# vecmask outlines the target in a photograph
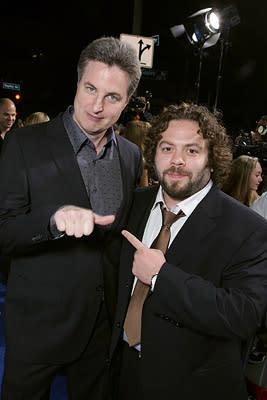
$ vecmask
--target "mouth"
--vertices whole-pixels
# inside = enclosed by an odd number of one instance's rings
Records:
[[[88,119],[94,122],[97,122],[103,119],[105,117],[101,117],[93,115],[87,112],[86,114],[87,114]]]
[[[184,178],[189,176],[191,174],[182,171],[178,169],[173,169],[173,168],[168,170],[164,173],[170,178],[176,180],[180,180]]]

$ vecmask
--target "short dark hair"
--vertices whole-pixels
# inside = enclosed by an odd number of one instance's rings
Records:
[[[97,61],[102,62],[110,66],[117,66],[124,71],[128,73],[129,77],[129,82],[128,95],[131,96],[138,86],[141,75],[141,69],[137,54],[134,48],[128,43],[113,37],[102,37],[92,42],[82,51],[77,65],[78,81],[80,81],[83,75],[85,69],[89,61]]]
[[[218,116],[213,113],[206,107],[201,105],[183,103],[179,105],[171,105],[158,115],[153,118],[151,123],[152,125],[146,136],[144,155],[150,176],[155,177],[154,169],[155,156],[158,143],[162,136],[161,134],[167,129],[170,121],[175,120],[189,120],[196,121],[199,125],[203,138],[208,140],[209,158],[209,166],[213,169],[212,178],[215,184],[221,186],[229,174],[232,158],[232,152],[231,143],[224,127],[220,122]]]

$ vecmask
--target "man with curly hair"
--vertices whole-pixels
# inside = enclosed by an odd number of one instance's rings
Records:
[[[218,188],[227,176],[232,156],[227,134],[219,119],[204,106],[183,103],[179,106],[170,106],[152,121],[152,126],[147,136],[145,156],[149,169],[154,168],[159,185],[141,188],[136,191],[127,230],[122,232],[125,238],[121,254],[118,301],[111,347],[111,358],[121,351],[121,365],[118,376],[116,400],[152,399],[157,400],[173,399],[186,400],[247,400],[247,392],[242,366],[242,345],[261,325],[267,298],[267,228],[266,221],[248,208],[226,195]]]

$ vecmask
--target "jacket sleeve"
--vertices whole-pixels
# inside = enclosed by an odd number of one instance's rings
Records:
[[[228,265],[223,269],[220,284],[216,285],[207,279],[185,272],[186,268],[181,268],[176,265],[165,263],[160,272],[151,299],[151,305],[158,316],[177,321],[178,326],[183,326],[203,334],[227,338],[237,336],[244,339],[250,336],[261,326],[264,315],[267,299],[267,247],[266,243],[267,231],[261,224],[261,229],[251,233],[236,251]],[[211,267],[216,269],[216,264]]]
[[[8,254],[27,253],[34,246],[38,243],[48,239],[49,235],[48,225],[50,217],[56,209],[57,205],[45,208],[41,206],[33,212],[31,208],[31,190],[27,168],[27,164],[24,159],[24,155],[18,138],[19,132],[11,132],[5,139],[1,154],[0,164],[0,246],[3,253]]]

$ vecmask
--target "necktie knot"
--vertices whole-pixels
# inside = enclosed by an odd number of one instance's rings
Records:
[[[161,208],[163,221],[162,225],[167,228],[170,229],[170,226],[177,220],[181,217],[185,215],[181,209],[178,213],[179,214],[174,214],[173,212],[166,210],[168,209],[163,208],[163,204],[162,203]]]

